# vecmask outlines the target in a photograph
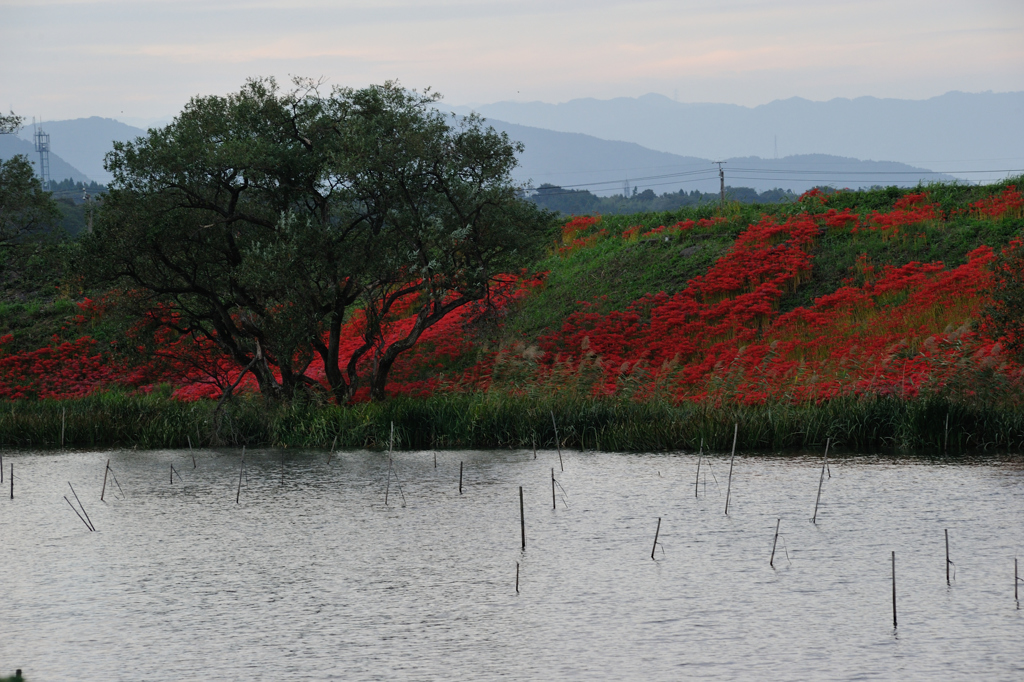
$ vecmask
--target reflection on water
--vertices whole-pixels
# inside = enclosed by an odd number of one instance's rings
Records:
[[[695,490],[696,456],[566,453],[564,474],[554,452],[439,452],[397,453],[389,484],[386,454],[363,452],[335,454],[328,466],[326,452],[248,451],[239,497],[239,451],[202,451],[194,470],[188,451],[46,454],[4,453],[5,468],[14,462],[15,500],[9,500],[6,476],[0,506],[2,628],[0,632],[0,676],[22,667],[29,681],[68,680],[512,678],[517,679],[764,679],[964,678],[1021,679],[1024,614],[1013,600],[1013,559],[1024,546],[1024,468],[1011,462],[958,465],[855,458],[832,461],[815,524],[810,523],[819,481],[820,459],[738,457],[733,477],[729,517],[723,515],[729,461],[720,456],[703,465]],[[90,532],[66,504],[71,481],[98,532]],[[899,629],[892,628],[890,553],[896,551]],[[956,580],[946,586],[944,529],[948,528]],[[519,485],[524,486],[527,550],[520,551]],[[108,479],[104,504],[99,501],[106,458],[125,495]],[[773,570],[768,563],[778,518],[781,532]],[[552,509],[551,466],[558,480],[557,509]],[[658,517],[662,518],[655,562],[650,557]],[[460,460],[464,462],[463,495],[458,490]],[[520,594],[515,593],[516,562],[520,564]],[[169,482],[172,463],[182,478]]]

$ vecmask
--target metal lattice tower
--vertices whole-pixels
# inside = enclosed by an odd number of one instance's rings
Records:
[[[49,164],[50,138],[49,134],[43,131],[41,121],[37,125],[33,119],[35,150],[39,154],[40,160],[39,173],[43,190],[49,190],[51,186]]]

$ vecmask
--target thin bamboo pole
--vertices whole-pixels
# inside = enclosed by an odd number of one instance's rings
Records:
[[[520,505],[521,523],[521,528],[522,550],[526,549],[525,520],[524,508],[523,493],[523,489],[520,485],[519,490]]]
[[[897,615],[896,592],[895,567],[895,552],[892,550],[892,595],[893,617],[893,625],[895,629],[897,626]]]
[[[738,421],[734,426],[734,439],[732,448],[732,452],[727,490],[727,497],[725,507],[725,514],[728,515],[729,506],[731,494],[731,484],[737,439],[738,435]]]
[[[557,428],[557,424],[554,417],[553,410],[550,411],[552,420],[555,433],[556,446],[558,453],[560,464],[560,470],[564,473],[564,467],[560,445],[560,441]]]
[[[243,450],[241,458],[240,470],[239,477],[238,486],[236,494],[236,504],[239,503],[243,472],[244,470],[244,466],[245,446],[243,446]]]
[[[949,564],[950,566],[949,550],[948,529],[944,529],[945,540],[946,560],[946,577],[948,587],[950,584],[950,579]]]
[[[699,488],[700,466],[702,457],[703,445],[703,438],[701,438],[700,445],[700,450],[698,458],[698,463],[695,481],[695,498],[699,498]]]
[[[827,455],[830,442],[830,438],[827,440],[819,484],[814,511],[812,519],[812,523],[816,524],[816,517],[820,499],[827,463]]]
[[[555,480],[553,466],[551,469],[552,500],[553,504],[553,510],[557,508],[556,505],[556,501]]]
[[[773,569],[773,564],[774,556],[776,549],[779,532],[779,528],[781,521],[780,517],[777,521],[777,525],[774,538],[772,551],[770,561],[770,565]]]
[[[101,491],[101,502],[104,501],[105,489],[106,484],[109,471],[109,458],[106,463],[103,484]]]
[[[76,499],[89,525],[94,532],[95,528],[90,519],[80,500],[74,490],[72,485],[68,482],[69,487]]]
[[[63,497],[76,514],[83,522],[90,531],[96,530],[90,526],[66,496],[67,495],[63,496]]]
[[[658,541],[658,537],[660,532],[661,516],[658,519],[654,541],[652,548],[651,557],[653,561],[655,558],[655,552],[657,547]]]

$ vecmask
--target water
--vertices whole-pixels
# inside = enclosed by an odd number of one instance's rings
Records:
[[[1013,600],[1013,561],[1024,545],[1024,467],[1010,460],[958,465],[857,457],[833,461],[815,526],[810,523],[820,472],[820,458],[737,458],[728,518],[723,513],[729,460],[717,456],[694,498],[695,456],[566,453],[564,474],[554,452],[447,452],[420,452],[396,454],[388,504],[384,505],[388,457],[368,452],[337,453],[329,466],[324,452],[250,451],[238,505],[239,451],[201,451],[196,470],[187,451],[46,454],[6,453],[0,512],[0,676],[22,667],[29,680],[330,679],[871,679],[1022,678],[1024,614]],[[98,530],[90,533],[64,501],[70,480]],[[895,550],[899,628],[892,626],[890,551]],[[943,533],[948,527],[956,581],[946,587]],[[524,486],[528,549],[520,551],[519,486]],[[108,479],[105,504],[98,502],[106,458],[127,497]],[[552,511],[550,467],[567,493]],[[783,519],[774,569],[768,565],[777,518]],[[662,518],[656,561],[650,557],[658,516]],[[15,500],[8,500],[9,463],[15,467]],[[464,495],[458,495],[459,460],[465,461]],[[167,482],[172,462],[185,482]],[[514,592],[518,561],[521,593]]]

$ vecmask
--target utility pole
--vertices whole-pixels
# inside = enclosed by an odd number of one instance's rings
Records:
[[[724,207],[725,201],[725,185],[723,164],[728,163],[724,161],[717,161],[711,163],[717,164],[719,168],[720,184],[720,190],[721,202]]]

